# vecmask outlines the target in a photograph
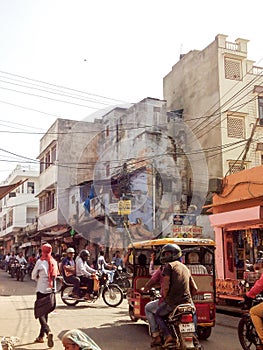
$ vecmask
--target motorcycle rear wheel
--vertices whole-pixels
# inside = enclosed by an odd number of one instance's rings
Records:
[[[79,301],[70,297],[71,294],[72,296],[73,290],[73,286],[65,286],[65,287],[61,289],[61,299],[63,302],[65,304],[69,306],[74,306],[78,304],[79,302]]]
[[[243,316],[240,320],[238,326],[238,334],[239,340],[241,345],[244,350],[252,350],[256,344],[260,344],[259,339],[253,324],[252,321],[249,316]]]
[[[201,340],[205,340],[209,338],[211,334],[212,328],[213,327],[199,327],[198,325],[197,330],[197,334],[199,339]]]
[[[118,285],[112,284],[111,284],[106,287],[105,288],[102,293],[102,297],[105,304],[111,307],[116,307],[122,303],[124,297],[121,289]]]

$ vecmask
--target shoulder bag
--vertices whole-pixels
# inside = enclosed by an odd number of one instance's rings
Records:
[[[55,311],[54,310],[56,306],[56,299],[55,292],[53,289],[52,292],[41,298],[36,300],[34,306],[34,315],[36,319],[53,311]]]

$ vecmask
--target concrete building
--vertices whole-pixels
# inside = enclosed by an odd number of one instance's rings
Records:
[[[15,184],[19,185],[1,199],[1,208],[0,217],[1,227],[0,236],[3,240],[4,252],[7,253],[12,251],[17,252],[22,249],[27,255],[31,254],[33,248],[31,242],[28,240],[27,233],[30,228],[36,228],[38,213],[38,200],[35,196],[38,191],[39,172],[37,168],[32,166],[24,166],[18,165],[2,184],[6,186]]]
[[[80,155],[78,168],[93,155],[92,166],[83,176],[78,176],[77,186],[72,186],[69,195],[69,221],[88,242],[114,249],[119,248],[126,248],[130,242],[130,237],[133,241],[156,237],[160,235],[173,235],[173,219],[174,213],[187,213],[193,196],[189,194],[189,186],[187,185],[185,169],[189,166],[188,161],[184,154],[179,135],[184,130],[180,119],[167,112],[165,101],[152,98],[147,98],[126,108],[118,106],[101,117],[102,132],[91,140],[86,140],[87,145],[83,147],[84,152]],[[124,228],[120,218],[129,221],[129,228],[130,236]],[[172,117],[174,132],[168,132],[167,124]],[[119,208],[120,202],[125,204],[130,203],[127,211]]]
[[[263,131],[263,68],[254,66],[255,62],[248,59],[248,39],[237,39],[233,42],[229,42],[226,35],[219,34],[212,43],[202,50],[193,50],[182,56],[163,80],[163,91],[168,110],[183,110],[182,118],[188,125],[199,141],[206,156],[209,172],[209,179],[222,178],[226,175],[245,169],[251,168],[262,164],[263,154],[263,145],[262,141]]]
[[[81,121],[76,121],[65,119],[57,119],[40,141],[40,153],[38,157],[40,164],[39,189],[37,196],[39,200],[39,208],[38,231],[34,239],[38,239],[41,242],[49,240],[55,242],[56,249],[55,251],[59,252],[60,248],[56,243],[63,241],[63,236],[72,229],[75,229],[71,225],[69,211],[69,200],[76,200],[69,196],[70,189],[83,181],[83,176],[90,176],[90,166],[89,162],[95,159],[91,153],[91,149],[87,149],[86,158],[83,160],[83,152],[88,143],[96,134],[100,133],[100,122],[96,120],[92,123]]]
[[[208,191],[207,204],[212,202],[212,193],[221,192],[222,178],[228,175],[263,164],[263,145],[262,141],[263,133],[263,68],[255,66],[255,62],[248,59],[248,40],[239,38],[232,42],[227,41],[227,35],[218,34],[212,43],[202,50],[193,50],[184,55],[181,55],[180,59],[163,79],[163,88],[164,98],[167,102],[167,109],[176,113],[180,113],[182,119],[194,135],[195,141],[186,142],[193,147],[186,153],[191,166],[200,174],[194,180],[188,170],[187,180],[196,185],[202,184],[205,189],[205,181]],[[205,228],[206,236],[213,238],[213,233],[207,217],[200,214],[197,223]],[[207,167],[198,167],[200,156],[205,156]],[[199,144],[202,152],[198,150]]]

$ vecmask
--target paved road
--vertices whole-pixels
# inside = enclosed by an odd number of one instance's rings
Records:
[[[150,349],[149,345],[150,339],[148,333],[148,327],[144,322],[140,321],[136,323],[131,322],[128,315],[128,309],[126,299],[118,308],[111,308],[105,305],[102,300],[88,306],[84,303],[72,308],[65,306],[61,301],[58,294],[57,301],[57,308],[50,316],[50,325],[54,334],[55,342],[54,350],[62,349],[60,338],[67,330],[74,328],[80,328],[86,332],[100,345],[103,350],[141,350]],[[46,344],[35,344],[32,342],[38,334],[39,326],[38,321],[34,319],[33,312],[33,305],[35,298],[34,290],[35,286],[34,282],[27,279],[23,282],[14,281],[5,271],[0,270],[0,336],[18,336],[20,339],[20,344],[15,348],[18,350],[43,349],[47,349]],[[205,350],[241,350],[237,337],[237,326],[238,318],[219,314],[217,316],[217,326],[213,329],[212,336],[206,341],[202,342]]]

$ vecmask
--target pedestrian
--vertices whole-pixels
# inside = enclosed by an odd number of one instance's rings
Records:
[[[58,272],[57,263],[55,259],[51,256],[52,250],[52,246],[47,243],[42,246],[42,252],[41,256],[37,261],[32,272],[31,278],[37,282],[36,291],[36,296],[37,300],[42,298],[46,296],[47,294],[52,292],[52,288],[55,288],[54,281],[57,276]],[[53,335],[50,328],[48,324],[48,314],[44,315],[39,317],[40,327],[40,331],[38,336],[35,340],[35,343],[44,343],[44,339],[45,333],[47,336],[47,344],[50,349],[54,346]]]
[[[87,334],[82,331],[78,329],[74,329],[65,333],[62,338],[62,342],[64,349],[65,350],[101,350],[101,349]]]

